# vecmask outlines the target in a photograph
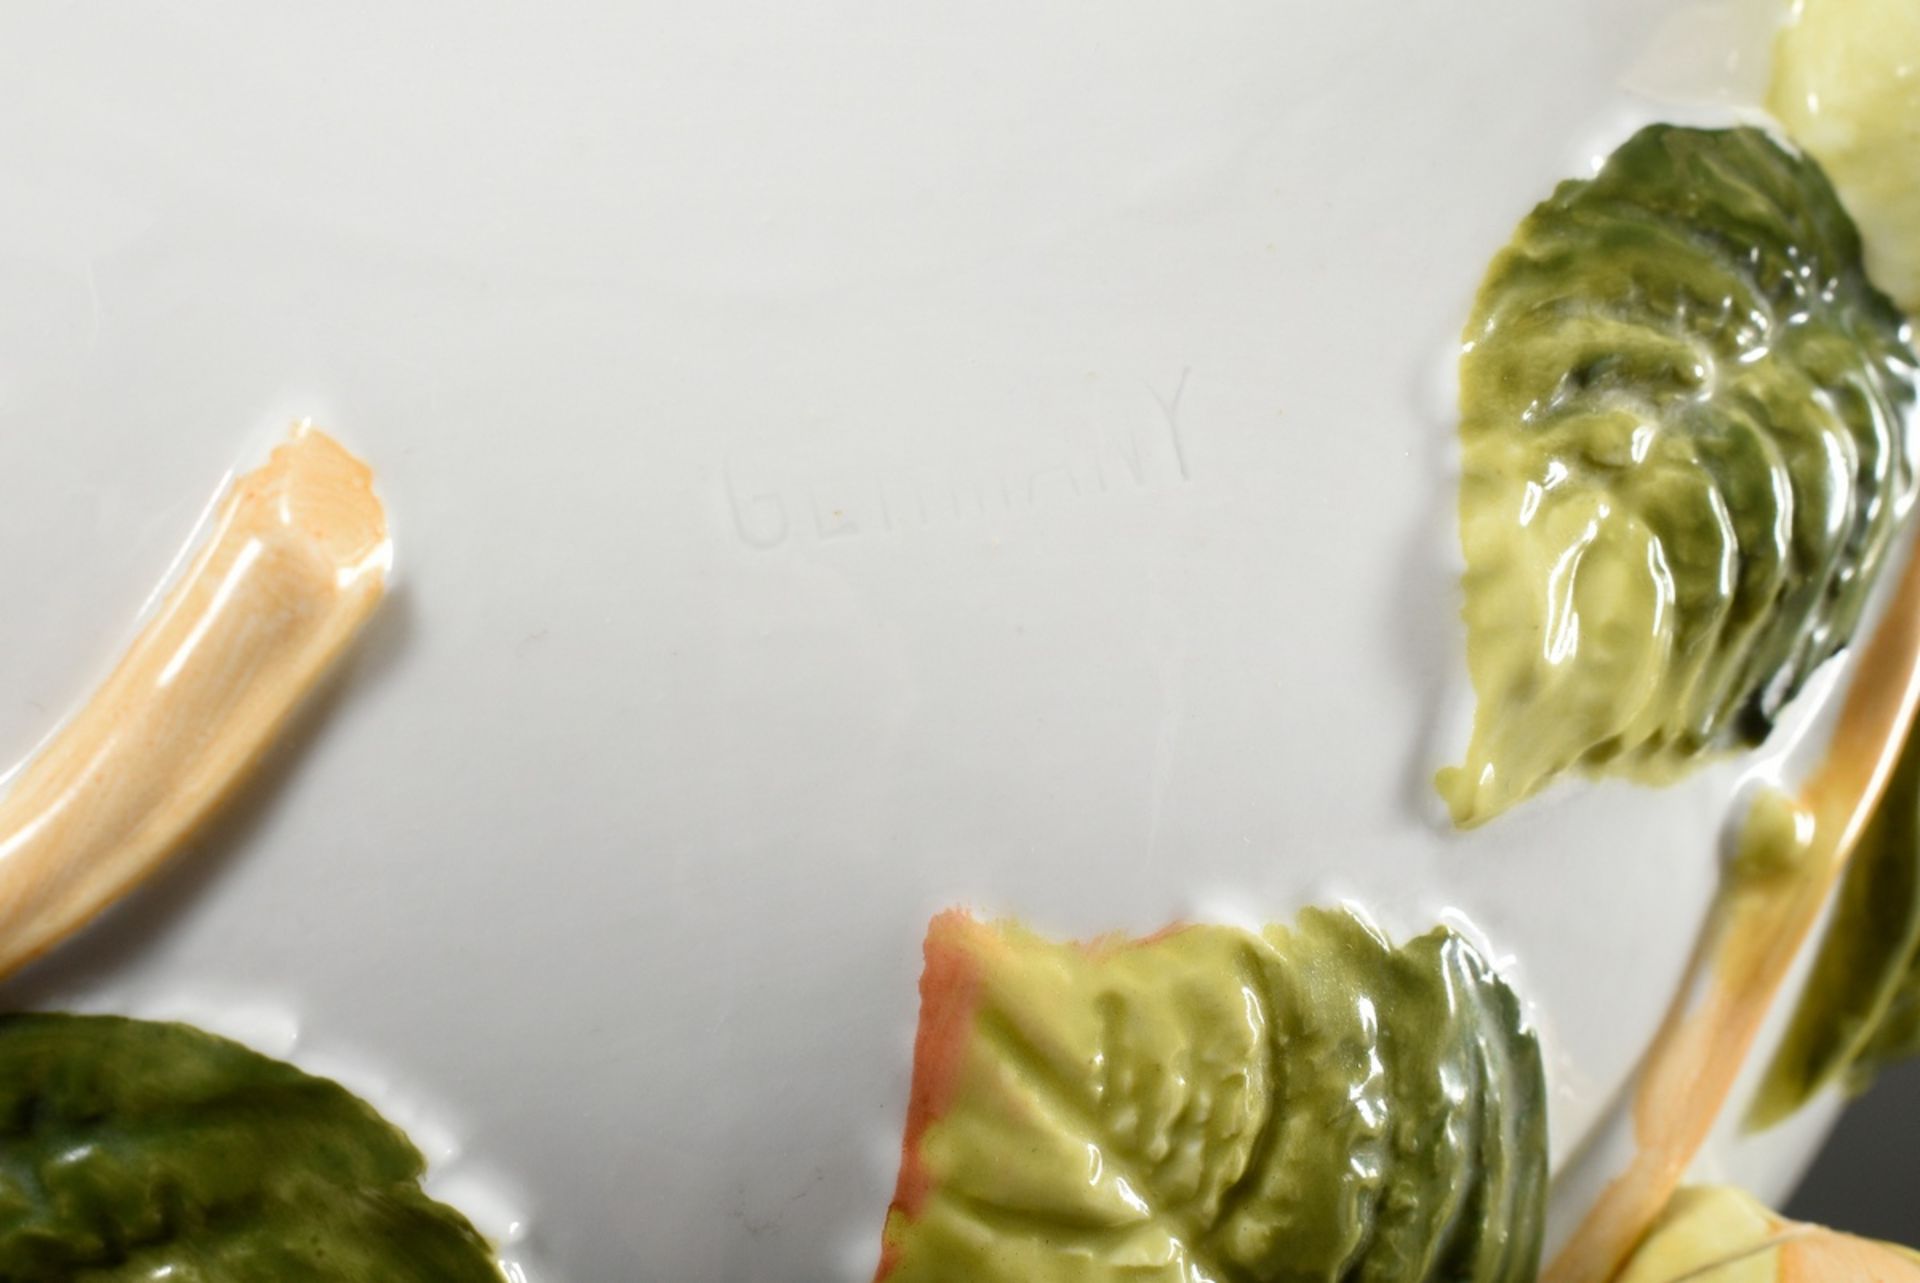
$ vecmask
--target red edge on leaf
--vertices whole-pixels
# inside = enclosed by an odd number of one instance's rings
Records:
[[[1130,936],[1123,933],[1113,933],[1077,942],[1076,947],[1091,960],[1099,962],[1130,951],[1147,949],[1177,937],[1191,928],[1189,923],[1174,921],[1144,936]]]
[[[924,944],[924,967],[920,983],[920,1016],[915,1042],[912,1078],[898,1181],[887,1221],[887,1231],[876,1281],[885,1279],[898,1264],[899,1246],[896,1230],[901,1222],[916,1219],[924,1208],[935,1183],[920,1150],[927,1129],[945,1114],[959,1088],[982,984],[982,967],[977,951],[986,933],[964,910],[946,910],[931,921]]]

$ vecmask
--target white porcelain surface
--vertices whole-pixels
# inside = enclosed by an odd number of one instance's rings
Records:
[[[524,1256],[539,1279],[828,1280],[868,1274],[895,1168],[925,919],[955,901],[1070,933],[1146,928],[1183,915],[1285,918],[1304,903],[1349,896],[1403,935],[1444,916],[1469,922],[1513,968],[1549,1040],[1556,1155],[1567,1157],[1618,1090],[1671,994],[1708,899],[1733,766],[1672,791],[1571,787],[1465,839],[1443,830],[1426,780],[1457,742],[1465,701],[1456,615],[1448,374],[1454,337],[1486,260],[1529,205],[1660,107],[1624,92],[1673,6],[1651,0],[1097,3],[1092,0],[652,4],[13,4],[0,27],[0,742],[24,754],[101,672],[225,469],[251,460],[288,418],[313,416],[374,462],[394,519],[400,587],[345,676],[235,816],[149,894],[11,989],[11,1000],[144,1010],[245,1011],[427,1104],[436,1153],[459,1147],[502,1181],[491,1225],[528,1219]],[[1737,1175],[1776,1189],[1800,1161],[1807,1135],[1750,1157]]]

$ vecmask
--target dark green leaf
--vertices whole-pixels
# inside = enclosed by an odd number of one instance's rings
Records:
[[[243,1283],[502,1283],[488,1246],[459,1214],[429,1199],[419,1186],[424,1160],[403,1135],[342,1087],[186,1026],[106,1017],[18,1015],[0,1017],[0,1278],[12,1283]]]
[[[1910,736],[1887,788],[1853,854],[1812,969],[1789,1028],[1768,1069],[1749,1121],[1757,1127],[1770,1126],[1795,1112],[1821,1088],[1836,1081],[1850,1091],[1864,1090],[1880,1067],[1920,1052],[1920,735]]]

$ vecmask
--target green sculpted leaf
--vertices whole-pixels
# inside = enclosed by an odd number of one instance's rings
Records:
[[[185,1026],[100,1017],[19,1015],[0,1018],[0,1277],[12,1283],[128,1283],[170,1279],[182,1283],[502,1283],[487,1245],[461,1216],[426,1197],[419,1185],[424,1160],[402,1134],[341,1087]]]
[[[1828,1083],[1838,1082],[1849,1091],[1863,1090],[1882,1066],[1920,1052],[1920,736],[1910,736],[1889,785],[1855,850],[1813,968],[1792,1021],[1764,1080],[1750,1120],[1761,1128],[1785,1119]]]
[[[1398,949],[1346,913],[1308,911],[1292,929],[1182,928],[1140,941],[1073,946],[949,913],[929,931],[915,1076],[899,1190],[889,1218],[881,1276],[890,1283],[1095,1283],[1306,1283],[1313,1280],[1531,1280],[1538,1264],[1546,1172],[1544,1087],[1539,1052],[1514,996],[1461,937],[1439,930]]]
[[[1757,744],[1812,671],[1849,640],[1913,484],[1914,358],[1901,314],[1865,278],[1857,233],[1818,168],[1752,129],[1709,131],[1652,125],[1621,146],[1593,179],[1566,182],[1527,218],[1491,267],[1468,328],[1462,366],[1461,520],[1468,660],[1480,707],[1465,762],[1438,780],[1457,823],[1476,824],[1512,806],[1571,768],[1659,783],[1679,776],[1711,751]]]

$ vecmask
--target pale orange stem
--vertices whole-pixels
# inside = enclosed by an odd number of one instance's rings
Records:
[[[390,559],[385,517],[367,468],[326,435],[303,426],[258,470],[241,478],[223,500],[206,543],[94,696],[25,767],[0,803],[0,976],[16,969],[80,928],[177,850],[254,766],[305,695],[348,644],[381,599]]]

